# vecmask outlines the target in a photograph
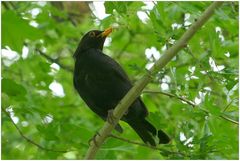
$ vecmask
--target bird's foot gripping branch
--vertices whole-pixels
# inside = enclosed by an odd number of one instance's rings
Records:
[[[90,143],[94,143],[95,146],[99,146],[98,145],[96,141],[96,136],[100,136],[99,132],[95,132],[97,133],[88,141],[89,146],[90,145],[92,144]]]

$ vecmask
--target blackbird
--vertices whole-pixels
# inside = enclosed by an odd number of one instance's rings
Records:
[[[74,76],[73,80],[75,89],[76,89],[81,97],[91,110],[101,117],[104,120],[108,120],[109,111],[113,109],[126,94],[132,86],[132,85],[127,75],[121,66],[113,59],[102,52],[103,47],[106,37],[112,32],[112,28],[109,28],[103,31],[95,30],[90,31],[84,35],[79,44],[74,54],[75,61]],[[157,139],[159,144],[164,144],[169,143],[170,139],[162,130],[158,130],[150,123],[145,119],[148,113],[147,109],[139,96],[131,105],[128,110],[125,114],[121,119],[129,124],[136,132],[144,142],[156,147],[156,141]],[[117,131],[121,132],[123,131],[120,125],[118,123],[115,127]]]

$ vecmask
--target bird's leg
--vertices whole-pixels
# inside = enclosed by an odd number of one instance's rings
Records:
[[[98,145],[96,141],[96,136],[98,136],[96,135],[101,136],[98,131],[97,131],[93,137],[88,141],[89,146],[92,140],[94,144],[98,147]]]
[[[110,124],[115,125],[115,122],[116,118],[113,114],[113,109],[109,109],[111,110],[108,110],[108,113],[107,120]]]

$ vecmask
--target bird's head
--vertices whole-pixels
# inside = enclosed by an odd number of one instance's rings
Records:
[[[85,34],[82,38],[78,47],[78,51],[81,51],[93,48],[94,49],[98,49],[102,50],[103,48],[104,43],[107,36],[112,32],[112,28],[110,27],[105,30],[103,31],[96,30],[92,30]]]

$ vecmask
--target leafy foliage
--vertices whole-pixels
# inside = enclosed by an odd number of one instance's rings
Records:
[[[74,3],[73,6],[84,2],[60,2],[56,3],[48,2],[2,2],[2,110],[6,110],[10,117],[2,111],[2,159],[82,159],[88,147],[88,141],[103,124],[102,120],[89,110],[73,88],[72,77],[72,72],[74,61],[72,56],[83,34],[92,29],[104,29],[110,26],[117,27],[111,36],[110,45],[105,46],[104,52],[112,57],[120,63],[126,71],[133,82],[141,77],[148,67],[158,59],[189,27],[211,3],[207,2],[148,2],[153,5],[147,8],[144,2],[105,2],[104,7],[108,16],[102,19],[97,18],[90,9],[83,16],[79,9],[77,14],[67,7]],[[109,138],[98,153],[97,159],[238,159],[238,127],[236,123],[238,119],[238,43],[238,2],[225,2],[215,13],[214,15],[193,38],[185,49],[180,52],[163,70],[158,73],[147,87],[148,92],[143,92],[142,97],[149,110],[148,119],[158,128],[164,129],[173,138],[170,145],[160,145],[161,151],[121,141],[113,138]],[[140,141],[139,137],[125,123],[121,122],[125,132],[121,135],[114,131],[113,133],[129,140]],[[44,150],[26,141],[18,131],[11,120],[12,119],[22,132],[23,135],[45,148]],[[59,83],[63,87],[64,95],[56,94],[56,87]],[[56,152],[46,149],[65,150],[68,152]],[[183,99],[193,102],[197,106],[193,107]],[[15,56],[11,58],[9,50],[15,51]],[[158,91],[172,94],[170,97]]]

